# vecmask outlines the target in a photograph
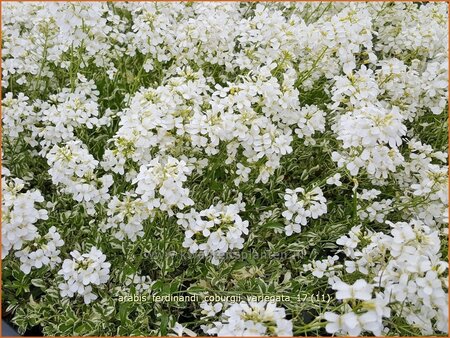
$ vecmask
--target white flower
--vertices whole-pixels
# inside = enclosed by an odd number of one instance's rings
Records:
[[[224,311],[221,318],[222,322],[214,322],[212,326],[207,331],[212,333],[217,330],[217,336],[292,336],[292,322],[285,319],[285,309],[277,307],[275,303],[257,302],[242,302],[233,304]]]
[[[327,212],[326,200],[323,196],[322,190],[318,187],[317,187],[306,193],[303,188],[296,188],[295,190],[287,189],[284,197],[286,210],[281,214],[285,219],[286,226],[285,231],[286,235],[289,236],[293,234],[293,232],[300,233],[302,225],[306,225],[309,218],[316,219]]]
[[[8,180],[2,177],[2,258],[5,258],[11,250],[20,250],[26,242],[31,241],[39,237],[38,230],[35,223],[39,221],[48,219],[48,212],[44,209],[39,209],[38,204],[45,201],[39,190],[31,190],[22,192],[25,186],[24,181],[18,179]]]
[[[39,235],[31,241],[28,241],[20,251],[15,251],[15,256],[20,259],[21,264],[20,269],[26,274],[30,273],[32,267],[34,267],[38,269],[44,266],[50,266],[51,268],[55,268],[56,264],[62,262],[59,256],[60,252],[58,248],[64,244],[64,242],[61,238],[55,227],[51,227],[46,235],[42,237]]]
[[[426,274],[424,278],[419,278],[416,280],[416,284],[422,289],[419,291],[425,293],[424,297],[428,296],[435,295],[441,290],[442,290],[442,283],[438,277],[436,271],[431,271],[431,270],[426,273]]]
[[[185,228],[185,239],[183,243],[183,247],[188,248],[191,253],[200,251],[206,256],[211,256],[213,264],[218,264],[221,258],[227,251],[235,249],[242,249],[244,241],[242,236],[248,234],[248,221],[242,220],[238,213],[244,210],[245,204],[238,201],[236,204],[225,205],[220,203],[202,211],[198,212],[192,209],[191,212],[184,214],[180,213],[176,215],[178,219],[177,223],[181,225]]]
[[[113,183],[112,175],[105,175],[101,177],[96,177],[95,170],[99,162],[88,152],[87,147],[78,140],[67,142],[64,146],[54,145],[46,155],[47,162],[50,166],[49,173],[54,184],[61,185],[63,192],[73,195],[74,200],[81,202],[85,205],[89,214],[93,214],[95,210],[94,207],[96,203],[104,203],[108,200],[110,196],[108,192],[109,188]]]
[[[135,274],[131,275],[128,275],[125,281],[125,285],[129,287],[132,285],[134,286],[136,291],[138,292],[142,292],[150,289],[154,282],[151,280],[149,276],[142,276]]]
[[[335,290],[337,290],[336,294],[336,298],[344,300],[345,299],[351,299],[368,300],[372,298],[372,293],[373,285],[368,284],[365,280],[359,279],[352,285],[342,282],[337,282],[331,287]]]
[[[71,297],[75,294],[78,294],[84,297],[85,304],[88,304],[98,297],[92,293],[92,285],[98,286],[107,282],[109,278],[110,263],[106,262],[106,256],[99,250],[93,246],[88,254],[81,254],[77,251],[73,251],[70,253],[73,258],[64,260],[61,270],[58,271],[58,274],[63,276],[65,282],[58,284],[61,291],[61,296],[66,296]]]
[[[237,166],[236,175],[238,176],[234,181],[234,182],[237,187],[242,182],[247,182],[249,178],[248,176],[251,171],[251,169],[247,167],[240,163],[238,163]]]
[[[337,173],[331,177],[328,178],[326,182],[327,184],[331,185],[335,185],[339,187],[342,186],[342,182],[340,181],[341,175],[338,173]]]
[[[158,207],[162,210],[170,210],[174,207],[181,209],[187,206],[193,205],[193,201],[188,196],[189,190],[182,186],[187,179],[187,175],[191,174],[191,169],[187,166],[185,161],[176,159],[172,157],[163,158],[157,157],[151,161],[148,165],[141,166],[140,171],[133,183],[137,183],[136,193],[140,195],[143,202],[147,202],[150,209],[154,207]],[[158,198],[157,194],[161,195]]]
[[[172,328],[171,329],[174,333],[175,331],[175,335],[171,334],[168,335],[171,336],[183,336],[183,333],[185,333],[189,336],[192,337],[196,337],[197,335],[196,333],[191,330],[186,328],[186,327],[181,324],[177,322],[176,321]]]
[[[200,312],[206,317],[210,317],[214,316],[222,310],[223,306],[223,304],[221,303],[210,304],[204,301],[200,304],[200,306],[203,310]]]
[[[324,317],[328,322],[325,328],[327,332],[332,334],[339,333],[345,335],[355,336],[359,336],[361,332],[361,328],[358,319],[357,315],[355,313],[351,312],[341,315],[336,314],[331,312],[325,312]]]
[[[178,240],[177,230],[184,231],[183,247],[217,264],[228,254],[263,238],[271,249],[282,232],[290,237],[314,222],[331,238],[336,234],[338,249],[331,243],[321,243],[316,234],[306,234],[308,244],[287,240],[290,251],[313,249],[315,258],[300,267],[295,283],[308,271],[308,278],[326,278],[337,295],[328,305],[326,329],[332,335],[397,334],[397,323],[426,335],[448,333],[448,263],[442,257],[443,241],[448,238],[448,170],[447,147],[444,136],[448,101],[448,6],[445,2],[341,3],[326,5],[315,3],[262,4],[218,3],[63,3],[6,2],[2,7],[2,139],[4,164],[2,186],[2,256],[7,268],[19,268],[29,282],[44,273],[52,286],[58,285],[62,297],[81,296],[86,304],[104,305],[97,291],[107,283],[122,291],[148,291],[153,283],[148,275],[128,274],[119,257],[124,249],[145,256],[160,238]],[[267,303],[216,304],[202,304],[202,328],[207,335],[293,335],[293,323],[287,319],[283,309]],[[86,253],[75,251],[61,264],[60,250],[70,239],[77,248],[89,243],[108,247],[112,268],[98,249]],[[187,313],[168,318],[170,334],[193,334],[181,321]],[[350,174],[363,190],[345,191],[341,179]],[[276,200],[279,189],[287,184],[303,185]],[[242,190],[252,207],[245,210],[241,199],[229,201]],[[262,228],[274,228],[274,239]],[[332,170],[327,158],[334,162],[339,170]],[[144,259],[135,262],[150,268]],[[181,229],[169,227],[176,220]],[[292,319],[299,319],[293,307]]]
[[[116,196],[113,197],[108,204],[108,212],[107,210],[108,217],[105,222],[101,223],[99,226],[101,231],[105,232],[109,229],[113,229],[114,237],[120,240],[127,238],[134,242],[140,237],[144,236],[143,225],[144,221],[153,215],[152,211],[147,204],[137,197],[138,196],[130,191],[123,195],[121,200]]]

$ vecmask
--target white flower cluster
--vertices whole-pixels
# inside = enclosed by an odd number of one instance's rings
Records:
[[[415,218],[421,220],[430,227],[438,229],[447,225],[448,221],[448,167],[441,164],[446,162],[447,158],[447,154],[437,151],[433,151],[432,147],[414,139],[408,142],[408,146],[411,151],[408,158],[402,163],[402,167],[393,175],[402,189],[402,193],[389,197],[376,200],[378,196],[381,196],[382,192],[377,189],[363,189],[362,193],[358,193],[358,215],[361,220],[366,220],[382,223],[387,219],[389,214],[398,210],[404,219],[408,219]]]
[[[211,262],[214,264],[219,264],[221,258],[226,252],[230,250],[243,248],[244,240],[241,236],[249,234],[248,226],[249,222],[241,219],[239,212],[244,211],[245,204],[239,201],[237,203],[227,205],[220,203],[202,211],[198,212],[193,209],[188,213],[179,213],[176,215],[178,219],[177,223],[183,226],[185,230],[185,238],[182,247],[189,248],[189,252],[194,253],[199,251],[206,256],[211,256]]]
[[[92,286],[97,286],[104,284],[108,281],[111,263],[106,262],[106,257],[100,250],[93,246],[89,252],[89,253],[82,254],[76,250],[71,252],[72,259],[65,259],[60,270],[59,269],[58,274],[63,276],[64,281],[58,285],[62,297],[72,297],[76,294],[83,296],[84,301],[87,305],[98,297],[93,292]]]
[[[408,323],[419,329],[425,335],[437,331],[448,332],[447,285],[448,281],[445,273],[448,268],[448,263],[441,260],[439,233],[418,220],[413,220],[408,223],[404,222],[394,223],[387,221],[391,228],[390,234],[362,230],[361,226],[353,227],[349,234],[338,239],[337,243],[343,247],[342,251],[346,256],[343,265],[333,267],[334,261],[330,266],[330,271],[323,273],[329,277],[329,282],[336,291],[336,299],[352,300],[352,303],[343,303],[342,314],[326,313],[325,318],[328,322],[327,332],[356,336],[365,331],[380,336],[384,330],[383,317],[402,316]],[[336,276],[343,267],[350,274],[356,272],[366,276],[366,280],[360,279],[352,285],[343,282]]]
[[[31,280],[42,273],[59,283],[61,297],[83,296],[86,305],[98,299],[98,287],[107,284],[123,293],[130,290],[149,291],[160,275],[195,284],[228,269],[227,252],[279,248],[286,253],[295,246],[307,250],[318,238],[300,244],[288,236],[322,227],[338,242],[318,245],[297,272],[282,283],[286,290],[306,277],[327,279],[335,298],[305,329],[305,334],[322,329],[333,335],[398,334],[410,329],[427,335],[448,332],[447,266],[444,250],[448,234],[448,159],[447,152],[448,64],[448,4],[444,2],[365,2],[302,3],[104,2],[5,3],[2,7],[2,139],[4,163],[2,185],[2,253],[6,269],[19,268]],[[203,328],[208,335],[291,335],[299,317],[299,304],[289,304],[287,313],[273,303],[201,304],[210,325]],[[174,247],[209,259],[207,276],[191,276],[193,268],[175,277],[179,257],[164,261],[164,269],[147,272],[151,262],[144,257],[167,232],[173,234],[170,241],[164,236],[164,250]],[[155,306],[153,316],[176,334],[195,334],[181,321],[189,310],[180,308],[164,320]],[[70,241],[79,249],[81,240],[98,245],[85,254],[75,251],[62,263],[61,246]],[[127,250],[141,256],[130,271],[122,263],[120,253]],[[147,332],[140,320],[129,331],[161,336],[163,329]],[[236,283],[233,272],[223,280],[239,289],[248,287],[247,280]],[[261,267],[261,280],[273,271],[276,279],[276,264]],[[26,302],[18,294],[14,309],[24,309]],[[61,328],[46,317],[40,325]],[[241,275],[260,274],[258,269]]]
[[[183,184],[187,179],[187,175],[191,174],[191,169],[187,165],[185,161],[177,159],[173,157],[162,158],[158,156],[147,165],[142,165],[138,174],[132,183],[137,183],[136,193],[140,195],[142,200],[150,210],[154,208],[169,212],[169,214],[173,214],[172,210],[173,206],[182,209],[195,203],[189,197],[189,189],[183,188]]]
[[[136,274],[132,274],[134,275],[128,275],[124,283],[126,287],[130,289],[132,286],[134,287],[136,292],[144,292],[150,289],[150,288],[154,282],[151,280],[149,276],[143,276]]]
[[[287,189],[284,197],[286,210],[283,211],[282,215],[285,219],[286,226],[285,227],[285,232],[287,236],[291,236],[294,233],[300,233],[303,225],[304,227],[310,218],[314,219],[318,218],[327,212],[327,208],[326,199],[323,195],[322,190],[318,187],[313,188],[311,191],[306,192],[303,188],[300,187],[293,190]]]
[[[7,93],[2,103],[3,115],[3,121],[8,138],[17,139],[19,135],[23,135],[28,144],[39,149],[39,154],[45,156],[51,148],[61,142],[78,141],[76,134],[76,128],[85,128],[90,129],[110,123],[109,110],[100,117],[98,99],[99,93],[93,80],[87,80],[82,74],[77,74],[77,78],[73,89],[63,88],[56,94],[50,95],[48,101],[36,100],[30,103],[30,99],[21,92],[15,99],[11,93]]]
[[[58,247],[64,246],[64,242],[54,226],[49,229],[47,234],[42,237],[38,235],[34,238],[32,242],[26,244],[20,251],[16,251],[15,256],[21,261],[20,269],[28,275],[33,267],[38,268],[38,269],[46,265],[50,266],[53,270],[59,262],[61,264],[61,258],[59,257],[60,251]]]
[[[96,88],[94,80],[87,80],[82,74],[77,74],[77,78],[73,88],[63,88],[56,94],[49,96],[49,100],[44,102],[38,101],[35,104],[35,109],[39,110],[40,120],[40,124],[31,128],[33,139],[42,147],[41,154],[45,154],[49,151],[51,147],[61,142],[67,143],[70,141],[77,142],[76,129],[81,127],[91,129],[110,123],[109,116],[106,114],[100,118],[98,99],[99,92]]]
[[[398,148],[402,143],[401,137],[406,134],[406,126],[402,123],[404,118],[396,106],[390,107],[383,103],[376,101],[379,94],[379,89],[375,79],[373,71],[363,66],[356,73],[336,78],[335,88],[333,98],[336,108],[345,101],[349,111],[338,116],[336,122],[331,128],[336,132],[338,140],[342,141],[343,152],[334,152],[332,156],[340,168],[345,166],[353,176],[357,175],[360,169],[364,168],[368,174],[378,179],[382,178],[386,179],[389,172],[395,172],[397,167],[402,164],[404,159]]]
[[[293,336],[293,330],[292,321],[285,319],[286,316],[284,308],[277,307],[274,302],[242,302],[233,304],[224,310],[220,317],[221,321],[208,325],[203,325],[202,328],[206,334],[221,336]],[[203,318],[213,315],[222,310],[222,303],[212,305],[210,304],[202,304],[203,313],[207,315]]]
[[[44,209],[39,209],[37,204],[45,201],[39,190],[30,190],[22,192],[25,186],[25,182],[19,178],[10,179],[2,178],[2,258],[5,258],[11,250],[21,250],[24,244],[33,241],[39,237],[38,229],[35,224],[40,220],[44,220],[48,219],[48,212]]]
[[[45,4],[36,3],[29,6],[20,6],[10,3],[5,6],[4,18],[2,25],[9,28],[6,31],[3,49],[7,57],[2,80],[2,87],[8,87],[11,76],[17,76],[19,84],[26,84],[28,74],[50,79],[55,75],[51,66],[56,66],[66,70],[72,65],[65,55],[77,53],[77,57],[82,58],[80,67],[84,67],[91,60],[99,67],[103,67],[109,70],[114,68],[111,58],[115,52],[121,52],[117,44],[111,43],[124,26],[116,23],[119,19],[107,5],[100,3],[89,3],[73,6],[69,3],[63,4],[59,3]],[[54,86],[58,83],[48,83],[44,80],[32,83],[34,88],[45,90],[47,85]],[[84,47],[83,54],[78,54],[78,48]]]
[[[71,194],[76,201],[81,202],[86,206],[88,213],[93,214],[95,211],[94,207],[96,203],[104,203],[111,197],[108,193],[109,188],[113,183],[112,175],[97,176],[94,171],[99,164],[80,141],[69,141],[63,146],[54,145],[46,155],[47,161],[50,167],[49,172],[52,178],[53,183],[62,186],[62,192]]]
[[[333,312],[325,312],[324,317],[328,322],[326,329],[328,333],[337,334],[347,334],[353,336],[359,336],[363,331],[371,332],[375,335],[380,336],[384,328],[382,321],[384,317],[390,317],[390,309],[387,305],[390,299],[382,293],[377,293],[375,298],[372,294],[373,285],[369,284],[364,279],[359,279],[352,284],[348,284],[341,281],[338,281],[333,284],[333,289],[336,290],[336,298],[345,301],[351,301],[358,304],[358,309],[359,313],[355,313],[350,305],[345,302],[344,309],[345,313],[341,315]]]
[[[129,161],[136,162],[140,165],[146,165],[154,159],[151,149],[158,153],[167,157],[166,153],[178,156],[189,148],[206,147],[205,128],[203,124],[202,108],[205,99],[206,85],[206,80],[201,72],[194,72],[188,66],[183,69],[178,69],[175,75],[166,80],[167,84],[156,88],[142,89],[135,93],[131,99],[129,107],[118,113],[120,128],[110,141],[113,145],[112,149],[106,149],[102,165],[105,169],[110,169],[123,175],[125,170],[129,171]]]
[[[248,180],[248,175],[254,166],[260,171],[256,181],[266,182],[280,164],[281,156],[291,153],[292,128],[296,127],[295,132],[313,144],[312,135],[317,131],[324,131],[325,120],[323,111],[314,106],[300,107],[298,100],[298,90],[293,88],[295,75],[292,71],[286,72],[283,83],[279,84],[271,72],[275,64],[259,68],[255,75],[250,75],[235,83],[228,82],[226,86],[213,85],[210,78],[205,78],[202,72],[194,72],[188,67],[177,68],[175,74],[165,80],[165,84],[156,88],[141,89],[131,100],[130,107],[119,114],[121,126],[115,136],[110,140],[114,145],[113,149],[107,149],[104,157],[103,166],[116,172],[123,174],[126,167],[127,158],[142,165],[147,164],[153,159],[148,149],[155,148],[160,153],[168,153],[178,156],[185,148],[191,154],[197,156],[188,160],[203,167],[208,156],[218,154],[221,143],[226,145],[227,156],[226,164],[235,163],[240,146],[248,166],[238,163],[236,174],[245,173],[244,182]]]
[[[143,226],[143,222],[147,219],[152,216],[151,208],[149,208],[148,204],[141,199],[137,197],[136,193],[128,192],[124,194],[122,201],[117,196],[113,196],[108,204],[108,208],[107,213],[108,217],[106,221],[102,222],[99,227],[102,232],[106,232],[109,229],[113,229],[113,236],[121,241],[127,238],[134,242],[140,237],[144,236]]]
[[[318,278],[322,278],[325,275],[330,276],[331,274],[331,269],[335,269],[341,267],[343,267],[337,264],[334,264],[339,260],[339,256],[335,255],[333,256],[329,256],[325,259],[323,260],[313,261],[310,263],[302,265],[305,272],[310,271],[311,271],[312,275]]]
[[[314,145],[317,143],[313,137],[316,131],[325,132],[325,117],[326,113],[314,105],[307,105],[301,108],[299,115],[295,117],[298,128],[295,129],[295,133],[301,138],[305,138],[305,146],[310,144]],[[290,115],[293,117],[295,115]]]
[[[410,158],[404,165],[405,167],[404,171],[395,176],[404,186],[405,191],[403,196],[401,196],[401,201],[409,206],[405,211],[405,218],[416,218],[423,221],[428,226],[439,229],[447,227],[448,221],[448,175],[447,154],[439,151],[433,151],[432,147],[413,139],[408,145],[411,149]],[[414,201],[420,199],[420,204]]]
[[[2,100],[2,121],[3,125],[2,132],[8,139],[15,140],[27,130],[31,130],[35,124],[39,121],[39,116],[28,103],[29,98],[22,93],[20,93],[14,98],[12,92],[8,92]],[[29,143],[33,143],[32,139],[28,136],[24,139]]]
[[[360,202],[357,206],[357,213],[360,220],[368,220],[371,222],[375,221],[379,223],[383,223],[388,215],[393,209],[392,205],[394,200],[390,199],[384,199],[380,201],[373,201],[377,196],[381,194],[381,191],[374,189],[368,190],[364,188],[362,194],[356,194]],[[368,201],[369,205],[361,205],[367,203],[362,201]]]
[[[111,293],[112,292],[125,298],[136,296],[137,297],[143,297],[138,294],[150,294],[152,285],[155,283],[148,275],[143,275],[137,272],[126,275],[122,269],[119,273],[120,284],[119,282],[116,286],[111,289]],[[110,279],[115,278],[111,276]]]
[[[399,149],[403,138],[406,134],[405,120],[412,120],[429,110],[434,114],[442,114],[446,104],[444,98],[448,88],[446,52],[442,45],[438,47],[436,41],[430,42],[430,46],[437,46],[435,51],[421,49],[417,50],[418,55],[422,54],[432,58],[433,62],[425,63],[415,59],[410,62],[401,59],[400,53],[391,59],[373,60],[378,65],[375,71],[363,65],[354,72],[335,77],[335,82],[331,91],[333,103],[329,106],[336,113],[335,124],[331,127],[337,133],[337,139],[342,141],[342,149],[333,153],[333,158],[340,167],[346,167],[352,175],[357,175],[362,168],[375,179],[386,179],[389,173],[396,172],[399,166],[403,164],[404,158]],[[411,14],[415,22],[420,21],[426,16],[429,21],[429,25],[436,28],[434,35],[447,34],[437,27],[443,18],[437,7],[433,9],[429,8],[409,7],[407,11],[400,10],[405,8],[403,4],[396,4],[391,8],[385,8],[381,20],[376,20],[376,25],[387,39],[380,42],[374,49],[393,52],[399,48],[392,41],[412,38],[404,32],[409,30],[402,26],[400,17]],[[399,43],[407,50],[414,50],[415,42]],[[387,38],[386,32],[393,33],[392,29],[400,33]],[[384,28],[383,23],[387,19],[391,24]],[[399,21],[391,22],[398,15]],[[424,36],[420,39],[430,39]]]

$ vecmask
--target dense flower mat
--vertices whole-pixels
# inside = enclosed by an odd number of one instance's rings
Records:
[[[448,181],[447,156],[448,23],[446,3],[104,3],[3,3],[2,120],[3,124],[2,203],[3,311],[22,334],[35,326],[46,335],[328,335],[424,335],[448,333],[447,268]]]

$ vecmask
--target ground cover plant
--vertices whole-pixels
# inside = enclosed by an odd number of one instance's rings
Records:
[[[447,158],[448,24],[447,3],[389,2],[357,3],[205,3],[122,2],[2,3],[2,312],[21,334],[31,330],[54,336],[171,335],[210,336],[396,335],[405,336],[448,334],[448,175]]]

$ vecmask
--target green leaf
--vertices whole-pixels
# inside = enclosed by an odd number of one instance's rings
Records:
[[[191,286],[193,287],[189,287],[187,291],[190,294],[196,294],[200,293],[205,292],[205,289],[203,287],[197,286]]]
[[[160,332],[162,336],[166,336],[167,335],[168,327],[167,329],[169,319],[168,315],[164,312],[163,313],[162,311],[161,316]]]
[[[42,289],[45,289],[46,287],[46,286],[43,280],[41,279],[32,279],[31,282],[33,285]]]

